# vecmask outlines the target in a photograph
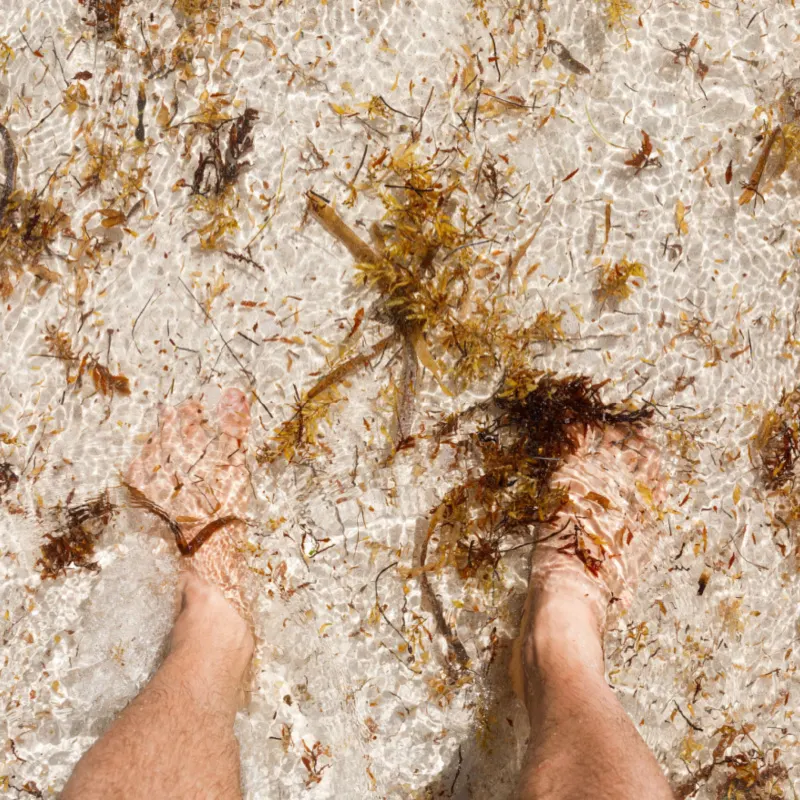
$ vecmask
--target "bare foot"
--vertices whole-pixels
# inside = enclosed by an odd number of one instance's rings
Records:
[[[566,487],[570,499],[551,524],[540,527],[532,559],[529,593],[511,670],[517,695],[526,698],[526,684],[553,642],[568,643],[568,652],[603,675],[602,639],[609,610],[628,607],[641,569],[647,561],[651,546],[658,529],[655,505],[663,500],[664,493],[657,447],[641,433],[621,426],[599,430],[591,429],[578,435],[578,447],[555,474],[552,485]]]
[[[165,407],[161,412],[158,430],[152,433],[140,454],[131,465],[126,478],[128,484],[170,515],[179,524],[188,545],[211,522],[228,519],[232,520],[212,533],[197,551],[183,560],[186,568],[219,590],[245,620],[251,619],[247,592],[249,575],[241,550],[241,540],[249,496],[249,477],[245,464],[246,439],[250,424],[249,406],[245,395],[237,389],[226,389],[216,409],[216,424],[212,425],[202,404],[195,400],[188,400],[176,407]]]

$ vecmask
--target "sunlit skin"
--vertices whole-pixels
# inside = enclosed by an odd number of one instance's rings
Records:
[[[575,798],[666,800],[672,796],[661,770],[604,679],[602,639],[610,599],[628,603],[644,553],[656,530],[655,516],[636,495],[636,479],[656,484],[660,475],[657,448],[629,426],[584,430],[576,435],[577,448],[553,476],[553,485],[568,488],[570,499],[549,526],[537,532],[543,541],[533,556],[530,591],[518,649],[518,678],[531,720],[531,737],[519,788],[522,800],[568,800]],[[239,746],[232,731],[235,715],[241,707],[254,641],[248,614],[246,567],[239,549],[240,522],[223,527],[191,557],[185,557],[181,585],[181,606],[173,629],[167,657],[149,684],[82,758],[63,793],[65,800],[116,797],[241,798]],[[248,403],[242,392],[227,390],[217,407],[214,425],[200,401],[191,400],[161,412],[159,425],[129,469],[125,481],[180,523],[188,539],[216,516],[245,519],[250,485],[244,459],[250,420]],[[594,548],[570,548],[570,521],[591,538]]]

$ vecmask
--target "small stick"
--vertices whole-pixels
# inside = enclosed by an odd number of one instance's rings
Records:
[[[761,196],[758,189],[770,153],[777,137],[782,131],[782,127],[778,126],[771,133],[769,137],[766,141],[754,170],[747,184],[744,185],[744,190],[739,200],[739,205],[745,205],[756,197]]]
[[[357,178],[362,168],[366,158],[368,150],[368,146],[369,145],[365,144],[363,153],[360,162],[356,171],[350,183],[354,185]]]
[[[420,114],[417,125],[421,129],[422,122],[425,115],[432,100],[434,92],[434,88],[432,86],[426,103]]]
[[[26,136],[30,134],[37,129],[63,104],[63,100],[55,106],[31,128],[26,132]]]
[[[154,289],[147,301],[137,316],[133,324],[132,329],[131,336],[138,351],[141,353],[141,351],[135,339],[135,329],[142,315],[149,305],[153,298],[156,293],[157,289]]]
[[[407,645],[409,654],[413,656],[413,651],[411,645],[402,633],[389,619],[385,613],[380,602],[378,590],[379,581],[383,574],[392,568],[397,566],[398,562],[395,561],[383,568],[378,574],[375,580],[375,600],[377,609],[383,618],[387,623]]]
[[[410,119],[417,119],[417,118],[404,112],[394,108],[388,104],[382,96],[378,96],[378,99],[390,110],[401,115]]]
[[[501,72],[499,66],[499,59],[497,51],[496,42],[494,36],[490,30],[490,37],[492,42],[494,55],[492,59],[497,72],[498,80],[502,80]]]
[[[373,357],[381,353],[389,346],[397,340],[397,333],[392,333],[380,341],[367,353],[354,356],[338,366],[318,381],[306,394],[306,401],[310,401],[328,389],[342,381],[346,376],[370,362]]]
[[[698,732],[703,732],[702,728],[691,721],[682,710],[678,704],[677,701],[673,701],[677,710],[681,716],[692,729]]]
[[[246,263],[256,268],[261,272],[265,272],[265,268],[248,255],[244,255],[233,251],[225,250],[224,254],[237,261]]]
[[[250,371],[244,366],[239,358],[232,349],[227,341],[224,337],[213,319],[196,297],[179,275],[178,278],[184,288],[197,305],[208,320],[212,325],[219,336],[224,346],[236,362],[249,382],[254,396],[259,403],[272,419],[274,415],[261,399],[256,390],[256,382],[254,377]]]
[[[4,218],[7,205],[15,187],[17,163],[18,163],[16,151],[12,140],[10,134],[5,126],[0,123],[0,137],[3,141],[4,149],[4,158],[5,180],[4,184],[0,193],[0,225]]]
[[[326,231],[343,244],[358,263],[367,263],[374,264],[379,263],[380,259],[373,249],[365,242],[345,223],[328,202],[318,195],[309,191],[306,195],[308,203],[308,208],[312,215],[322,226]]]

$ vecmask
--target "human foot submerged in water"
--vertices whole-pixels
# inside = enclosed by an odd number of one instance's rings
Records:
[[[602,671],[602,637],[610,609],[627,607],[631,602],[638,578],[659,529],[654,505],[663,499],[659,451],[642,431],[622,426],[614,426],[601,430],[591,428],[578,434],[575,450],[553,476],[551,487],[565,487],[570,498],[551,522],[539,528],[532,558],[529,591],[512,669],[515,688],[520,697],[525,697],[525,674],[533,661],[537,629],[558,626],[560,616],[565,622],[584,624],[592,641],[586,643],[586,658]]]
[[[196,552],[184,559],[185,569],[219,590],[242,618],[249,622],[248,573],[241,550],[241,540],[250,491],[249,477],[245,463],[246,441],[250,425],[250,409],[245,395],[237,389],[226,389],[217,405],[214,425],[200,401],[190,399],[175,407],[164,407],[160,414],[158,429],[151,434],[138,457],[132,463],[126,476],[126,483],[147,500],[164,511],[179,524],[185,540],[190,546],[197,535],[212,522],[230,520],[214,531]],[[195,581],[184,581],[184,604],[187,604],[186,585],[195,586]]]

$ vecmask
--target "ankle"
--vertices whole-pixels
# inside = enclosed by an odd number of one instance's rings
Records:
[[[532,597],[528,629],[525,635],[523,654],[526,675],[537,680],[544,680],[550,675],[562,675],[575,672],[602,678],[604,674],[603,635],[603,622],[600,617],[596,597],[571,594],[563,592],[540,591]]]
[[[245,678],[254,650],[254,638],[250,625],[240,615],[219,589],[194,575],[187,575],[184,584],[181,609],[174,625],[168,659],[186,666],[188,680],[195,674],[200,682],[212,680],[223,690],[239,690]]]

